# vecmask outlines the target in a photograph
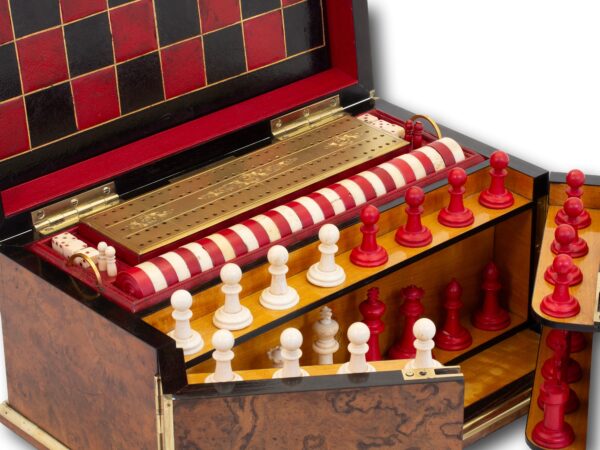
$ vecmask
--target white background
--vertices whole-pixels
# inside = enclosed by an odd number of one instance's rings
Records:
[[[600,28],[596,22],[600,14],[600,2],[580,0],[576,2],[527,0],[480,1],[470,0],[369,0],[374,68],[377,92],[380,97],[414,111],[427,114],[446,125],[552,171],[565,171],[577,167],[591,174],[600,174],[600,142],[594,135],[600,127],[600,87],[600,67],[599,62]],[[527,449],[524,439],[524,423],[522,419],[476,444],[476,449]],[[592,389],[590,395],[589,424],[598,423],[600,339],[596,339]],[[4,450],[31,448],[0,425],[0,447]],[[599,448],[598,427],[589,426],[588,448]],[[0,399],[7,398],[3,356],[0,363]]]

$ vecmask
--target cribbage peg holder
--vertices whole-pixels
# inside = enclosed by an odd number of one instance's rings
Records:
[[[334,320],[332,311],[329,307],[325,306],[319,312],[320,317],[318,321],[314,323],[313,330],[317,338],[313,343],[312,347],[314,352],[318,355],[318,365],[328,365],[333,364],[333,354],[339,350],[339,343],[335,338],[339,330],[339,326],[338,322]]]
[[[232,350],[235,341],[232,333],[227,330],[219,330],[212,335],[212,344],[215,349],[212,354],[212,356],[215,361],[215,372],[211,374],[205,379],[205,383],[229,382],[236,381],[241,381],[244,379],[238,374],[232,371],[232,363],[231,363],[234,358],[234,353]]]
[[[280,334],[281,354],[283,361],[283,367],[275,372],[272,378],[289,378],[309,376],[308,372],[300,367],[300,359],[302,355],[301,347],[303,342],[303,337],[300,331],[294,328],[287,328]]]
[[[582,379],[583,375],[582,369],[579,363],[570,357],[571,349],[572,336],[571,332],[564,330],[551,330],[556,332],[550,340],[550,333],[546,340],[546,344],[553,352],[553,356],[544,362],[541,373],[544,378],[548,380],[556,377],[555,370],[557,361],[561,361],[561,365],[564,370],[564,375],[563,380],[569,384],[575,383]]]
[[[321,287],[334,287],[343,283],[346,279],[346,275],[343,268],[336,263],[335,256],[338,250],[337,242],[339,241],[340,235],[339,229],[334,224],[325,224],[320,229],[318,234],[320,242],[318,249],[321,254],[320,261],[312,265],[307,272],[307,279],[312,284]]]
[[[455,168],[449,171],[448,177],[450,200],[448,206],[443,208],[439,213],[438,218],[439,223],[445,226],[453,228],[463,228],[474,224],[474,216],[472,211],[464,206],[464,202],[465,184],[467,180],[467,175],[464,169],[460,168]]]
[[[582,197],[584,193],[583,186],[585,183],[585,174],[581,171],[577,169],[569,171],[566,177],[567,188],[565,192],[566,192],[568,198],[577,198],[583,201]],[[577,228],[580,229],[586,228],[591,225],[591,217],[588,211],[583,208],[581,212],[576,217],[570,218],[563,207],[557,214],[555,220],[557,224],[563,223],[567,223],[571,224]]]
[[[574,263],[571,257],[567,255],[559,255],[554,258],[553,264],[553,268],[556,273],[556,279],[553,292],[545,296],[542,300],[540,307],[541,311],[549,316],[557,318],[567,318],[576,316],[580,311],[580,306],[578,300],[570,293],[569,282],[569,274]]]
[[[271,285],[263,291],[259,299],[261,305],[265,308],[271,310],[284,310],[294,307],[299,301],[299,296],[295,288],[288,286],[286,276],[289,270],[287,264],[289,258],[289,254],[286,248],[280,245],[275,245],[268,250],[267,257],[270,264],[268,270],[271,275]]]
[[[200,334],[191,328],[190,321],[193,315],[191,308],[193,301],[192,296],[188,291],[182,290],[176,290],[171,297],[171,304],[173,308],[172,317],[175,322],[175,329],[167,334],[176,341],[176,347],[182,349],[185,355],[191,355],[200,352],[204,346],[204,342]]]
[[[423,144],[423,136],[424,128],[423,123],[417,120],[414,124],[413,131],[412,146],[412,150],[415,150],[421,148]]]
[[[367,325],[370,331],[370,337],[368,343],[369,347],[366,356],[367,361],[378,361],[382,359],[379,340],[379,336],[385,329],[385,324],[381,319],[386,310],[386,305],[379,298],[379,290],[376,286],[367,290],[367,299],[363,301],[359,304],[359,310],[363,318],[363,322]]]
[[[441,363],[433,358],[432,351],[435,346],[435,343],[433,339],[436,333],[436,328],[434,322],[427,318],[422,318],[415,322],[412,332],[413,332],[415,338],[413,342],[413,345],[415,349],[415,358],[410,361],[406,364],[405,369],[427,369],[443,367]]]
[[[462,292],[462,288],[456,279],[453,279],[447,286],[444,292],[444,300],[443,307],[446,312],[446,316],[443,327],[435,336],[434,340],[437,347],[443,350],[454,351],[464,350],[472,345],[472,337],[468,330],[460,324],[460,311],[464,305],[461,300]]]
[[[554,254],[566,254],[573,257],[572,245],[577,239],[577,230],[570,225],[562,224],[555,229],[554,240],[551,245],[551,249]],[[570,273],[569,271],[570,286],[574,286],[581,283],[583,280],[583,274],[579,267],[574,263]],[[554,285],[556,281],[556,274],[551,263],[546,270],[544,274],[544,279],[550,284]]]
[[[405,299],[400,308],[400,312],[404,318],[404,328],[401,336],[389,350],[388,355],[388,359],[410,359],[415,357],[416,352],[414,346],[414,338],[413,329],[414,325],[424,312],[424,307],[421,302],[425,292],[422,288],[412,285],[402,289],[402,295]]]
[[[218,329],[235,330],[240,330],[252,324],[253,318],[249,309],[241,304],[239,296],[242,290],[240,283],[242,276],[242,272],[239,266],[232,263],[228,263],[223,266],[220,272],[220,275],[223,285],[221,289],[225,296],[225,300],[224,305],[217,309],[213,317],[213,323]]]
[[[363,224],[360,229],[363,236],[361,244],[353,249],[350,254],[350,261],[354,264],[361,267],[377,267],[385,264],[388,260],[388,254],[386,250],[377,243],[377,233],[379,229],[377,223],[380,217],[379,209],[372,205],[368,205],[361,210],[360,219]]]
[[[532,432],[532,440],[538,445],[545,448],[559,449],[567,447],[572,444],[575,438],[574,432],[571,426],[565,422],[565,406],[569,397],[569,388],[565,383],[557,384],[547,384],[543,383],[542,387],[545,399],[544,406],[544,417],[542,421],[536,424]]]
[[[505,152],[499,151],[494,151],[490,157],[490,164],[491,168],[489,172],[491,180],[490,186],[481,192],[479,198],[479,203],[487,208],[494,209],[504,209],[514,205],[514,196],[505,186],[506,178],[508,174],[507,168],[509,164],[509,157]]]
[[[510,325],[511,318],[509,313],[500,304],[499,294],[502,287],[500,280],[500,273],[498,268],[492,260],[484,268],[482,288],[484,295],[482,305],[474,314],[472,318],[473,325],[477,328],[486,331],[498,331],[504,329]]]
[[[355,322],[348,328],[347,335],[349,342],[348,347],[348,351],[350,354],[350,360],[342,365],[338,370],[337,374],[346,374],[359,373],[376,372],[375,368],[367,362],[366,355],[369,349],[368,342],[370,338],[370,331],[368,326],[362,322]]]
[[[571,197],[564,202],[563,209],[565,211],[568,218],[567,222],[559,224],[557,225],[570,225],[575,231],[575,236],[569,246],[569,251],[564,250],[564,245],[560,246],[560,242],[553,241],[551,249],[555,254],[564,253],[568,254],[573,258],[578,258],[587,255],[589,249],[587,243],[583,238],[579,236],[579,228],[575,223],[578,216],[583,210],[583,204],[581,200],[575,197]]]
[[[587,342],[585,336],[582,332],[571,331],[570,348],[569,346],[570,353],[578,353],[584,350],[587,346]],[[564,338],[563,334],[563,330],[553,329],[547,335],[546,343],[549,348],[554,350],[555,346],[556,348]]]
[[[407,221],[405,224],[399,227],[395,235],[395,239],[397,243],[405,247],[414,248],[423,247],[429,245],[433,239],[431,231],[426,226],[422,225],[421,218],[423,211],[423,204],[425,199],[425,195],[422,188],[415,186],[407,190],[405,196],[405,201],[408,206],[406,207]]]

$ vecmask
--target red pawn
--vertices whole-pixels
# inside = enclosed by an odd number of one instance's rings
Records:
[[[360,303],[359,309],[363,317],[363,321],[368,327],[371,333],[368,343],[369,348],[366,354],[366,361],[378,361],[382,359],[379,342],[379,335],[384,331],[385,327],[384,323],[381,319],[386,310],[386,306],[383,302],[379,300],[379,289],[375,287],[376,288],[370,288],[367,292],[367,299]]]
[[[422,147],[423,139],[423,133],[424,129],[423,125],[420,121],[416,121],[414,125],[413,134],[413,138],[412,143],[413,141],[412,149],[414,150],[418,149]]]
[[[544,409],[544,420],[535,425],[532,434],[532,441],[542,447],[552,449],[558,449],[567,447],[574,441],[575,437],[572,427],[564,421],[565,411],[565,406],[569,397],[569,388],[565,383],[557,384],[548,384],[544,383],[541,389],[545,398]]]
[[[542,312],[550,316],[558,318],[566,318],[576,316],[580,310],[580,306],[578,300],[570,294],[569,287],[569,274],[574,264],[571,257],[567,255],[559,255],[554,258],[553,264],[553,268],[556,273],[556,280],[553,293],[548,295],[543,298],[540,307]]]
[[[489,262],[484,269],[483,281],[482,288],[484,292],[484,297],[482,307],[473,314],[472,322],[476,328],[488,331],[494,331],[501,330],[509,326],[511,321],[509,313],[500,306],[499,293],[501,286],[499,280],[500,276],[499,271],[494,262]]]
[[[424,290],[416,286],[412,285],[402,289],[402,295],[405,299],[400,309],[401,314],[405,317],[403,333],[401,338],[391,347],[388,353],[389,359],[413,359],[416,355],[416,351],[414,345],[415,338],[413,332],[413,327],[416,321],[420,318],[424,311],[421,301],[424,295]]]
[[[557,227],[555,231],[555,238],[551,246],[552,252],[556,254],[566,254],[571,256],[573,242],[577,239],[577,231],[570,225],[562,224]],[[579,267],[574,263],[569,275],[569,285],[573,286],[581,283],[583,279],[583,274]],[[553,285],[555,284],[556,274],[551,264],[546,270],[544,274],[544,277],[547,282]]]
[[[450,196],[450,200],[449,205],[441,210],[438,216],[438,220],[441,224],[449,227],[458,228],[466,227],[470,225],[474,222],[474,217],[472,211],[465,207],[463,201],[463,197],[465,190],[464,186],[467,180],[467,175],[464,169],[460,168],[455,168],[449,171],[448,180],[451,186],[449,190]]]
[[[443,350],[454,351],[462,350],[468,348],[472,343],[472,337],[468,330],[460,324],[460,310],[464,304],[461,302],[462,288],[455,278],[445,289],[445,300],[443,306],[446,311],[446,319],[443,327],[436,335],[434,339],[436,346]]]
[[[585,182],[585,175],[579,170],[575,169],[570,171],[566,177],[567,186],[566,193],[569,198],[573,197],[581,199],[583,195],[583,191],[582,187]],[[563,207],[557,214],[556,219],[556,223],[569,223],[575,226],[579,229],[587,228],[591,223],[591,218],[589,212],[583,208],[579,215],[571,220],[569,218]]]
[[[432,243],[432,235],[430,230],[421,224],[421,215],[423,211],[422,205],[426,196],[420,187],[411,187],[406,191],[405,200],[408,206],[406,209],[407,219],[406,224],[398,228],[395,237],[396,242],[401,245],[407,247],[422,247]]]
[[[583,333],[571,331],[570,348],[569,346],[570,353],[577,353],[583,351],[587,346],[587,342],[585,337]],[[557,347],[564,338],[562,330],[552,329],[548,334],[546,341],[548,347],[553,350]]]
[[[553,356],[544,362],[541,373],[546,380],[556,378],[555,369],[557,362],[561,361],[561,370],[564,370],[564,375],[562,379],[569,384],[579,381],[583,375],[582,369],[579,363],[570,357],[571,339],[571,332],[563,330],[552,330],[556,331],[556,335],[550,340],[550,333],[546,340],[547,346],[554,351]]]
[[[580,199],[573,197],[566,200],[563,206],[563,209],[566,213],[568,219],[566,223],[558,223],[558,215],[555,221],[556,221],[559,226],[564,225],[569,225],[574,229],[575,235],[572,240],[568,245],[565,245],[557,239],[552,243],[551,250],[556,254],[564,253],[574,258],[582,257],[586,255],[589,251],[587,243],[583,238],[579,237],[578,228],[574,223],[576,219],[583,209],[583,204]],[[566,231],[565,233],[564,241],[566,242]]]
[[[412,150],[413,137],[414,125],[412,120],[407,120],[405,123],[404,127],[405,131],[405,137],[404,139],[410,144],[409,146]]]
[[[372,205],[368,205],[362,209],[360,217],[363,224],[361,230],[363,237],[361,245],[353,249],[350,255],[350,259],[353,264],[363,267],[376,267],[385,264],[388,260],[388,255],[386,250],[377,244],[376,236],[378,231],[377,223],[380,216],[378,209]]]
[[[491,183],[489,188],[481,192],[479,199],[479,203],[487,208],[496,209],[502,209],[510,207],[514,204],[514,198],[511,192],[505,188],[505,179],[508,173],[506,169],[509,163],[509,157],[505,152],[497,151],[491,154],[490,160],[491,170],[490,169]]]

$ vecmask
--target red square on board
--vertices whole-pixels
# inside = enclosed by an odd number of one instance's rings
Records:
[[[77,19],[83,18],[95,13],[106,10],[107,8],[107,4],[106,0],[60,0],[60,3],[62,14],[63,23],[67,23]]]
[[[17,42],[18,59],[20,64],[23,86],[25,93],[40,89],[68,79],[68,74],[64,40],[62,28],[58,28],[39,33],[19,40]]]
[[[157,49],[157,44],[156,29],[153,6],[151,0],[142,0],[144,1],[135,2],[110,11],[110,19],[112,30],[116,62],[120,62],[131,59],[150,52]]]
[[[0,45],[12,40],[13,38],[12,26],[8,9],[8,0],[0,0]]]
[[[202,87],[206,84],[205,77],[203,54],[202,42],[200,38],[193,39],[167,48],[161,51],[162,67],[165,90],[165,94],[168,99]]]
[[[120,114],[115,71],[114,67],[108,67],[97,72],[72,80],[73,95],[78,128],[81,130],[102,123],[119,116]]]
[[[0,104],[0,160],[27,150],[30,148],[26,119],[26,115],[24,103],[22,97]]]
[[[277,10],[270,13],[253,18],[244,22],[244,35],[246,46],[246,53],[248,69],[252,70],[284,59],[286,55],[284,35],[281,10]]]
[[[199,5],[201,20],[201,29],[202,33],[206,33],[218,29],[240,22],[241,18],[240,4],[240,0],[199,0]]]

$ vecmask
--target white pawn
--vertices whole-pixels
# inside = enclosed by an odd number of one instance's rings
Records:
[[[339,325],[336,321],[332,319],[332,311],[329,307],[325,306],[320,310],[320,320],[313,325],[313,329],[318,339],[312,344],[313,351],[319,355],[319,365],[326,365],[333,364],[333,355],[339,348],[339,344],[336,340],[335,337],[339,329]]]
[[[177,348],[181,348],[185,355],[191,355],[200,351],[204,345],[203,339],[199,333],[191,328],[190,324],[190,320],[193,314],[190,309],[192,305],[192,296],[188,291],[182,290],[176,290],[171,297],[171,304],[173,308],[172,316],[175,321],[175,329],[167,334],[176,341]]]
[[[326,224],[319,229],[319,239],[321,243],[318,248],[321,254],[320,261],[312,265],[307,272],[307,280],[314,285],[322,287],[334,287],[344,283],[346,276],[342,267],[336,264],[335,259],[335,255],[338,249],[337,243],[340,237],[339,229],[334,224]]]
[[[434,338],[436,331],[435,324],[430,319],[422,318],[415,322],[413,329],[413,333],[416,339],[414,341],[414,346],[416,350],[416,356],[406,364],[405,369],[425,369],[442,367],[441,363],[432,358],[432,350],[435,346],[433,338]]]
[[[111,246],[107,246],[105,251],[106,271],[108,277],[117,277],[116,252],[115,248]]]
[[[300,350],[303,340],[301,332],[294,328],[287,328],[282,333],[280,337],[281,349],[281,355],[283,362],[283,367],[274,373],[273,378],[285,378],[309,376],[308,372],[301,368],[299,360],[302,355],[302,351]]]
[[[212,354],[212,356],[216,363],[215,366],[215,372],[205,379],[205,383],[240,381],[243,379],[240,375],[232,371],[232,367],[231,362],[234,357],[234,353],[232,349],[234,345],[234,337],[230,331],[226,330],[219,330],[212,335],[212,343],[215,350]]]
[[[97,249],[99,253],[98,260],[98,270],[102,272],[107,270],[106,257],[105,253],[108,246],[107,243],[102,241],[98,243]]]
[[[373,366],[367,363],[365,354],[368,352],[369,347],[367,343],[370,337],[370,331],[367,325],[362,322],[354,322],[348,329],[347,335],[349,341],[348,350],[350,354],[350,360],[339,368],[337,373],[340,374],[361,373],[368,372],[375,372],[376,370]]]
[[[239,266],[232,263],[228,263],[223,266],[220,272],[220,276],[223,283],[221,290],[225,295],[225,304],[216,311],[213,317],[213,322],[216,327],[220,329],[233,330],[240,330],[252,324],[253,318],[249,309],[241,304],[239,296],[242,289],[240,283],[242,276],[242,272]]]
[[[299,302],[299,297],[297,292],[294,288],[287,286],[286,276],[288,269],[287,264],[289,255],[287,249],[280,245],[275,245],[269,249],[267,256],[270,266],[268,270],[272,275],[270,287],[264,290],[260,297],[260,304],[267,309],[274,310],[283,310],[291,308]]]

